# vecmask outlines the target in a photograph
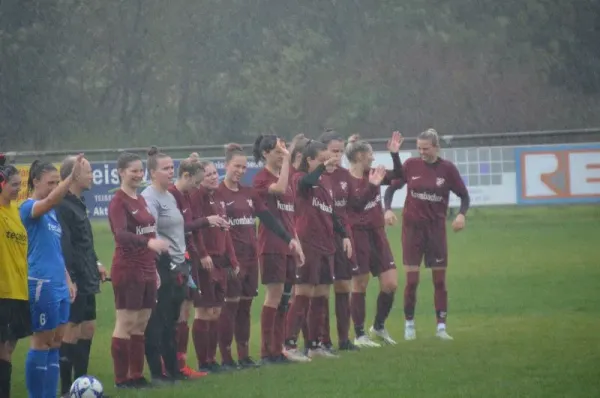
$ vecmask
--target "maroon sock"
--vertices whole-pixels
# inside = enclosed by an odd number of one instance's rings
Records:
[[[209,321],[200,319],[194,319],[192,330],[192,337],[196,353],[197,360],[199,365],[203,365],[207,363],[208,353],[207,355],[209,340]]]
[[[142,378],[143,374],[145,358],[145,340],[144,335],[131,335],[130,348],[129,359],[130,357],[129,366],[130,379],[135,380]]]
[[[268,307],[263,305],[261,315],[261,357],[263,358],[273,356],[272,352],[273,334],[275,326],[275,320],[277,309],[272,307]]]
[[[384,329],[384,324],[388,317],[394,302],[394,292],[388,293],[384,292],[380,292],[378,296],[377,303],[377,309],[374,324],[374,329],[379,330]]]
[[[335,293],[335,307],[337,326],[338,338],[340,343],[345,342],[349,340],[350,316],[350,293]]]
[[[209,343],[207,349],[207,363],[216,363],[216,357],[217,349],[219,341],[219,319],[216,320],[211,320],[209,323]]]
[[[434,300],[437,322],[438,324],[442,323],[446,323],[447,315],[447,293],[445,280],[446,278],[446,270],[438,269],[433,271],[434,295]]]
[[[287,336],[285,337],[285,341],[288,342],[292,341],[295,342],[297,341],[298,335],[302,327],[306,320],[305,315],[309,306],[310,301],[309,297],[304,296],[296,295],[292,304],[292,305],[288,311],[287,316],[286,322]],[[305,340],[307,337],[305,334]]]
[[[323,315],[322,324],[322,329],[320,338],[321,342],[326,343],[331,343],[330,320],[329,297],[322,296],[324,301],[322,311]]]
[[[238,358],[240,361],[249,357],[249,350],[248,346],[250,337],[251,321],[251,312],[252,300],[245,300],[240,300],[237,312],[235,326],[235,337],[238,354]]]
[[[323,306],[325,301],[323,297],[313,297],[310,302],[310,306],[308,314],[308,328],[309,340],[311,343],[311,348],[318,340],[320,332],[323,330],[324,312]]]
[[[233,339],[238,306],[238,302],[226,302],[222,310],[219,321],[219,333],[218,337],[219,341],[219,348],[221,355],[222,363],[229,363],[233,362],[231,351],[231,347]]]
[[[413,320],[414,318],[416,303],[416,294],[419,281],[420,272],[406,272],[406,283],[404,291],[404,310],[405,320]]]
[[[178,365],[179,369],[183,369],[186,365],[188,341],[189,341],[189,328],[186,321],[182,322],[178,322],[177,327],[176,333],[177,353]]]
[[[308,313],[310,305],[308,305],[305,309],[304,320],[302,324],[301,331],[303,336],[304,346],[305,347],[309,347],[310,342],[309,341],[308,317]]]
[[[131,340],[113,337],[111,343],[111,352],[113,360],[114,373],[115,377],[115,383],[118,384],[126,382],[128,379],[130,359],[130,346]]]
[[[275,320],[273,338],[272,352],[275,357],[281,355],[286,335],[286,319],[288,311],[282,311],[278,309],[276,313]]]
[[[351,295],[351,312],[352,318],[354,325],[356,337],[360,337],[365,334],[364,330],[364,326],[366,310],[366,306],[365,299],[366,293],[362,292],[353,292]]]

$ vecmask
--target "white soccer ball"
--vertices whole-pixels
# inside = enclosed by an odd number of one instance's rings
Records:
[[[103,398],[103,387],[99,380],[98,381],[95,377],[86,375],[79,378],[75,380],[71,387],[70,392],[70,398]]]

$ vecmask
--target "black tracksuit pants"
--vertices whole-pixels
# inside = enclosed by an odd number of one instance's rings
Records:
[[[184,301],[187,282],[183,274],[170,270],[170,256],[160,256],[156,263],[161,282],[157,295],[157,304],[152,313],[145,331],[145,355],[152,377],[159,378],[163,376],[161,358],[164,363],[167,376],[174,377],[178,376],[180,372],[178,368],[176,336],[176,328],[182,302]]]

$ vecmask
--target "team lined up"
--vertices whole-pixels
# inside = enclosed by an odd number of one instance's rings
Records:
[[[173,159],[153,148],[146,164],[153,183],[138,194],[146,172],[139,155],[123,153],[117,163],[121,184],[109,205],[109,222],[116,243],[111,272],[115,299],[116,321],[111,346],[117,388],[141,388],[233,369],[293,361],[308,362],[315,356],[336,357],[329,328],[329,295],[333,284],[339,350],[350,350],[396,343],[384,327],[393,305],[398,277],[384,225],[396,223],[395,214],[389,210],[394,192],[406,184],[407,194],[403,213],[402,242],[406,281],[404,292],[405,340],[416,339],[414,319],[420,262],[432,269],[439,339],[452,339],[446,331],[447,295],[445,284],[447,257],[445,221],[450,190],[461,198],[461,207],[452,228],[456,231],[463,229],[470,198],[454,164],[438,157],[439,141],[436,131],[428,130],[418,136],[419,158],[408,159],[403,166],[398,153],[404,139],[396,132],[387,144],[394,168],[372,167],[374,159],[371,145],[352,136],[348,143],[336,131],[327,131],[315,141],[298,135],[287,149],[282,139],[271,134],[258,137],[252,155],[265,166],[255,176],[252,188],[240,185],[248,161],[240,146],[231,143],[226,150],[226,176],[220,184],[215,164],[201,160],[194,154],[180,163],[175,184]],[[27,320],[14,315],[29,310],[34,324],[32,345],[26,371],[27,379],[58,378],[53,369],[65,325],[69,320],[69,297],[75,300],[76,290],[62,260],[49,261],[38,254],[52,251],[39,249],[39,230],[48,230],[60,242],[62,231],[52,212],[74,182],[80,180],[90,164],[81,156],[71,159],[71,173],[61,182],[38,167],[31,181],[40,188],[20,210],[22,222],[28,226],[26,243],[7,242],[13,271],[2,270],[8,277],[27,269],[27,263],[19,263],[24,246],[29,253],[29,295],[3,293],[18,286],[23,276],[0,283],[0,313],[9,320],[9,327],[2,334],[3,347],[0,370],[5,372],[4,361],[10,365],[10,353],[7,347],[28,334]],[[7,165],[0,170],[0,217],[13,222],[0,227],[23,234],[13,220],[18,176]],[[261,361],[254,361],[249,352],[251,305],[258,292],[259,274],[266,293],[261,313]],[[366,293],[370,274],[378,278],[380,288],[373,325],[365,331]],[[52,279],[47,308],[40,304],[36,269],[51,269]],[[186,355],[191,333],[199,371],[188,366]],[[142,376],[146,358],[152,377],[152,384]],[[380,186],[389,185],[383,200],[386,213],[382,212]],[[28,383],[29,396],[39,397],[39,388]],[[301,330],[304,338],[304,350],[299,349],[298,340]],[[235,338],[237,349],[237,362],[230,349]],[[53,320],[40,326],[40,314]],[[351,319],[354,325],[355,339],[349,339]],[[194,308],[194,320],[190,331],[188,320]],[[349,162],[348,169],[342,167],[343,154]],[[221,365],[216,362],[217,347],[221,355]],[[17,307],[26,297],[29,305]],[[256,234],[256,217],[261,221]]]

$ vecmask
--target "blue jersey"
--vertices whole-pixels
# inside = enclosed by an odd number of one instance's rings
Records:
[[[66,278],[65,264],[62,252],[61,241],[62,230],[54,209],[37,218],[32,218],[32,211],[35,200],[28,199],[19,207],[21,219],[27,231],[28,239],[28,255],[29,277],[33,279],[46,281],[55,288],[63,287],[68,290]]]

